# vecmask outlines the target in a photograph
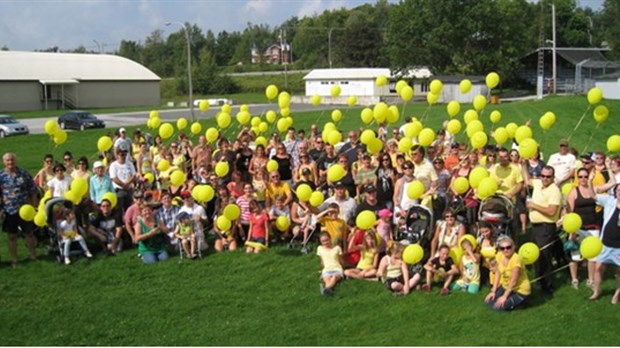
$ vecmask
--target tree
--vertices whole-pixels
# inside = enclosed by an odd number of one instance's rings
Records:
[[[169,52],[162,36],[163,32],[160,28],[152,32],[147,37],[144,45],[142,57],[143,59],[143,64],[158,75],[166,77],[173,76],[169,56]]]
[[[142,63],[142,52],[143,48],[141,44],[135,41],[127,40],[122,40],[120,44],[119,50],[117,54],[120,56],[127,58],[136,62]]]
[[[620,3],[615,0],[606,0],[603,5],[600,18],[603,35],[602,35],[604,39],[612,49],[610,57],[620,61],[620,21],[618,20],[620,17]]]

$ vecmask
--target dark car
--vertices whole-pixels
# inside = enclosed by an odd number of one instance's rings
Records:
[[[87,128],[105,128],[105,123],[101,120],[91,113],[84,111],[71,111],[59,116],[58,121],[57,121],[60,128],[65,129],[69,129],[71,128],[76,129],[83,130]]]

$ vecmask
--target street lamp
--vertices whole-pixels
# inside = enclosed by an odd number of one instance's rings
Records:
[[[189,102],[191,118],[192,122],[196,121],[195,120],[194,113],[193,94],[192,79],[191,56],[191,47],[189,30],[185,24],[178,22],[166,22],[165,25],[169,27],[172,23],[180,25],[183,29],[185,33],[187,44],[187,67],[188,73],[189,95]]]

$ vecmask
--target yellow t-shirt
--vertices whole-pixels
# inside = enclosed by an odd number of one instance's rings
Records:
[[[499,186],[497,192],[500,193],[507,193],[513,191],[518,184],[523,182],[523,178],[520,169],[514,164],[510,163],[507,167],[504,167],[499,164],[493,166],[490,171],[490,176],[496,180],[500,180],[503,182]]]
[[[527,271],[520,256],[516,253],[514,253],[506,265],[502,264],[505,258],[503,253],[497,253],[496,258],[497,266],[499,271],[500,279],[499,281],[501,286],[505,289],[510,285],[511,273],[514,267],[519,267],[519,277],[515,286],[512,291],[522,295],[529,295],[531,292],[531,287],[529,279],[527,275]]]
[[[321,230],[326,232],[331,236],[332,244],[337,245],[341,244],[344,238],[345,232],[347,227],[345,221],[339,218],[323,217],[318,221],[323,225]]]
[[[285,182],[281,182],[279,186],[273,185],[275,184],[269,183],[267,186],[266,193],[265,191],[266,195],[270,200],[271,204],[272,204],[276,201],[278,197],[282,196],[286,197],[290,194],[292,194],[289,185]]]
[[[374,258],[376,254],[376,250],[375,249],[371,249],[369,250],[364,250],[361,252],[361,256],[356,268],[360,269],[365,270],[373,268],[374,264]]]
[[[559,220],[562,202],[562,195],[560,189],[553,183],[545,188],[543,188],[541,179],[533,179],[532,182],[533,189],[532,202],[546,208],[551,205],[556,205],[558,208],[553,216],[547,216],[533,209],[530,209],[529,216],[531,223],[554,223]]]

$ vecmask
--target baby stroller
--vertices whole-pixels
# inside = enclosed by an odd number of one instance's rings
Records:
[[[57,198],[53,198],[47,201],[45,205],[45,210],[47,217],[47,226],[46,228],[49,239],[49,245],[47,251],[47,255],[54,255],[59,263],[63,263],[65,259],[63,248],[63,241],[59,234],[59,225],[62,219],[63,212],[67,210],[74,210],[75,208],[74,204],[69,200],[59,197]],[[70,255],[82,255],[82,250],[78,247],[77,249],[71,248]],[[82,236],[84,231],[81,227],[78,227]]]
[[[404,245],[419,243],[425,252],[425,256],[430,252],[430,243],[432,239],[434,223],[433,214],[431,210],[421,205],[413,205],[408,209],[405,219],[405,223],[397,230],[395,239],[399,241]]]
[[[513,233],[514,227],[513,229],[514,206],[511,200],[505,196],[500,194],[496,194],[481,201],[478,217],[478,221],[485,221],[490,223],[495,227],[496,235],[506,235],[514,238]]]

